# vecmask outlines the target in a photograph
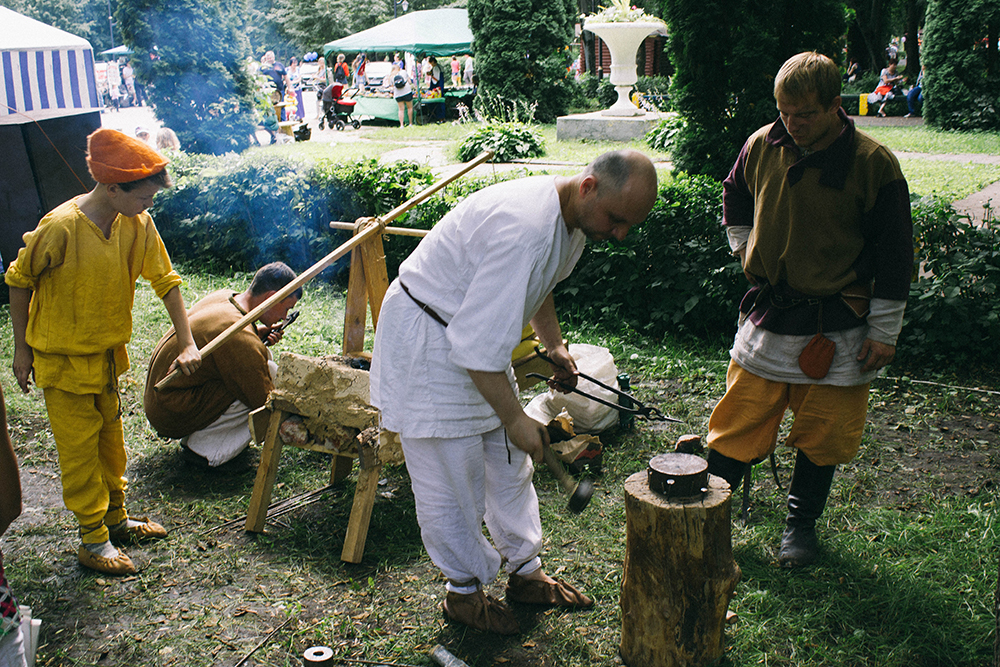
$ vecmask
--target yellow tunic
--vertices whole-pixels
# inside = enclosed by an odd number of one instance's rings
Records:
[[[173,269],[167,252],[149,214],[144,212],[134,217],[116,216],[108,239],[80,209],[76,198],[59,206],[42,219],[35,230],[24,235],[25,246],[4,274],[7,285],[33,290],[25,342],[34,350],[35,383],[41,388],[55,388],[77,394],[99,393],[109,380],[108,350],[114,350],[115,376],[129,369],[125,345],[131,338],[133,305],[136,280],[141,276],[150,282],[157,296],[161,297],[183,281]]]

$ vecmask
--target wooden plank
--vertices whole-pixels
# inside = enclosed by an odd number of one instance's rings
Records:
[[[377,465],[372,468],[360,469],[353,504],[341,557],[344,562],[359,563],[362,559],[375,497],[382,465]]]
[[[271,414],[271,410],[266,406],[263,406],[251,412],[249,416],[249,424],[251,436],[254,443],[260,446],[265,440]]]
[[[354,457],[342,455],[335,455],[332,461],[331,470],[330,485],[337,484],[348,476],[353,466]]]
[[[245,529],[252,532],[263,532],[267,509],[269,505],[276,477],[278,463],[283,445],[278,435],[278,429],[289,413],[279,410],[272,412],[266,435],[248,511]]]
[[[377,236],[370,239],[359,247],[362,256],[368,299],[371,309],[373,329],[377,328],[377,322],[383,300],[389,284],[383,244],[381,236]]]
[[[351,251],[351,260],[347,295],[345,306],[345,321],[343,339],[342,352],[345,357],[355,355],[364,349],[365,328],[367,315],[367,293],[365,281],[365,265],[362,252],[357,247]]]

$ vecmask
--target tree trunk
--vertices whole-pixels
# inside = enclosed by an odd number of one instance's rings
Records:
[[[908,76],[910,85],[915,85],[917,76],[920,70],[920,62],[918,33],[923,19],[923,8],[917,0],[906,0],[906,41],[905,45],[906,59],[906,72]]]
[[[622,659],[631,667],[680,667],[712,664],[722,658],[727,610],[741,572],[732,557],[731,542],[730,491],[722,478],[710,476],[709,490],[703,497],[695,499],[667,499],[649,490],[646,470],[630,476],[625,482],[626,518],[626,553],[621,599],[623,626],[620,650]]]

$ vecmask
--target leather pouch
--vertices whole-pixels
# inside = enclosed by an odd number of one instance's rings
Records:
[[[827,338],[821,333],[817,333],[804,348],[799,357],[798,362],[800,368],[808,377],[819,380],[825,377],[830,369],[834,355],[836,346],[835,342]]]
[[[799,366],[805,375],[813,379],[822,379],[827,375],[832,364],[836,347],[836,343],[824,336],[822,332],[823,316],[823,305],[821,300],[818,310],[818,331],[801,352],[798,360]]]

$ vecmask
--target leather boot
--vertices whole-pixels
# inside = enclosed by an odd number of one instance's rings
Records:
[[[750,464],[725,456],[714,450],[710,449],[707,461],[708,465],[707,471],[708,473],[722,478],[728,482],[733,496],[735,496],[746,473]]]
[[[778,557],[779,565],[784,568],[797,568],[811,563],[817,558],[818,542],[815,526],[824,509],[835,471],[837,465],[817,466],[799,449],[789,490],[786,527],[783,533]]]

